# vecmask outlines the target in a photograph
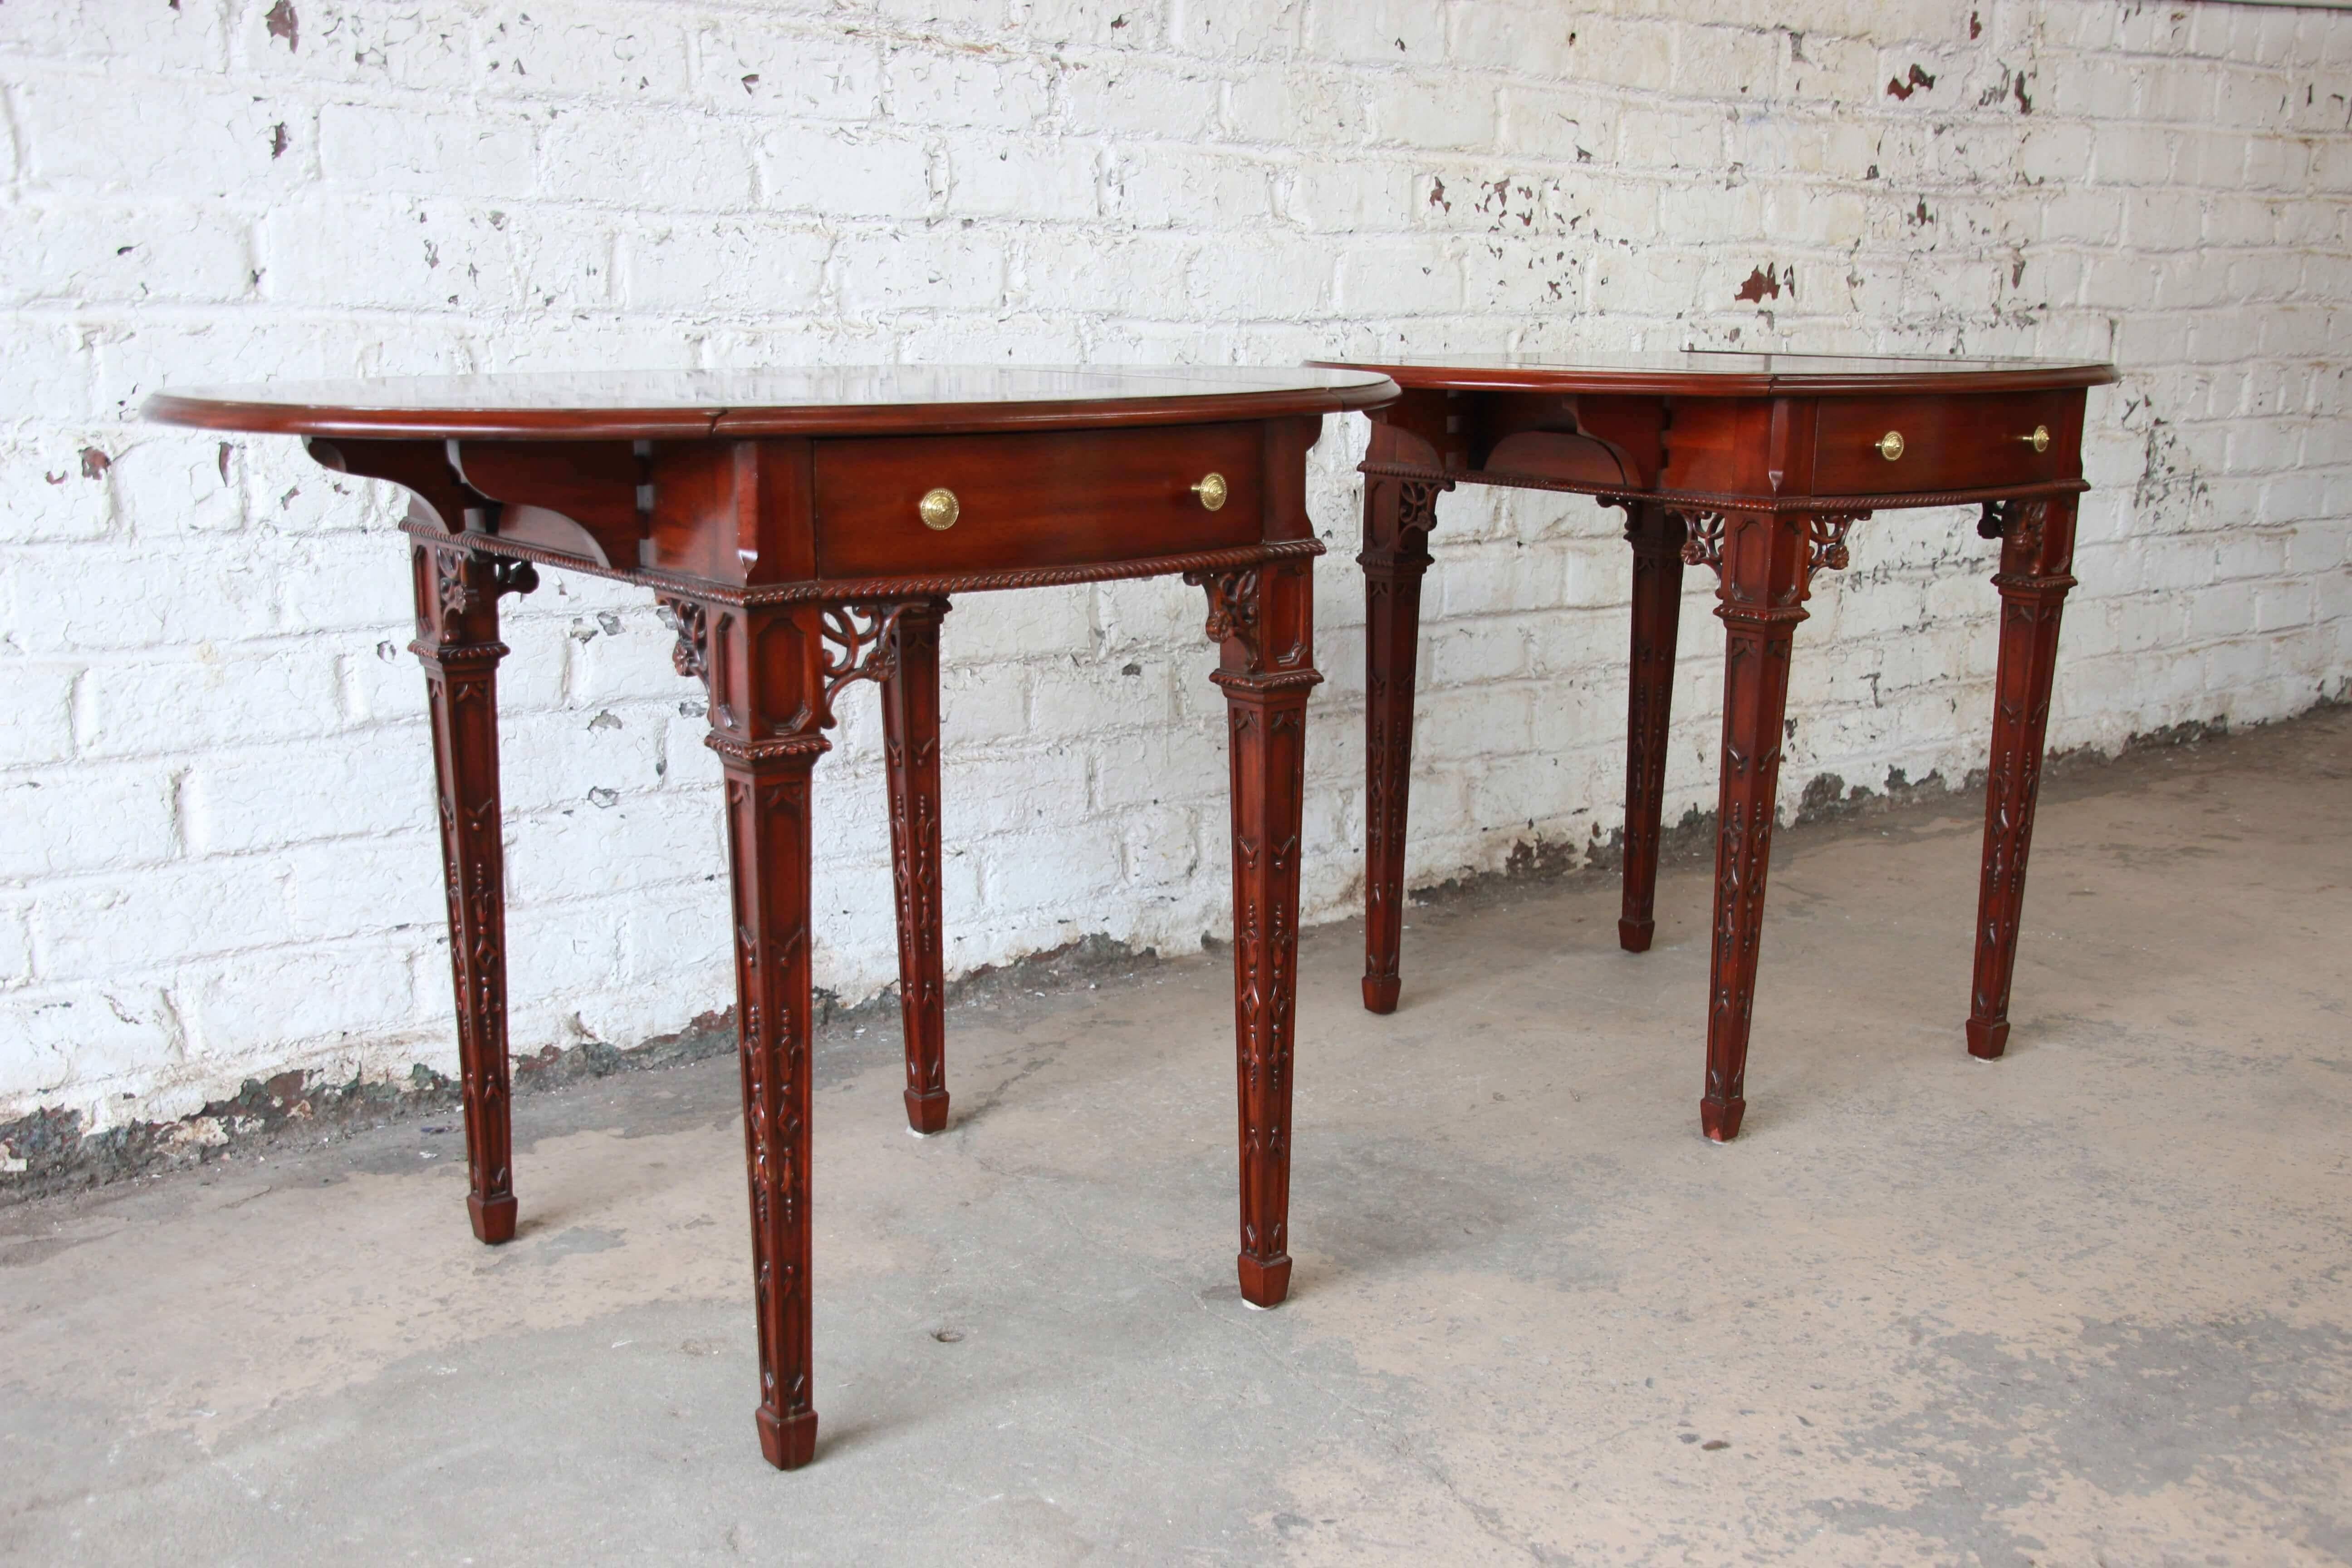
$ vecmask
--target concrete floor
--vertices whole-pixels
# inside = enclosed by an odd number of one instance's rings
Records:
[[[818,1462],[786,1477],[758,1459],[734,1068],[725,1060],[586,1084],[520,1107],[521,1237],[493,1252],[467,1236],[457,1134],[439,1121],[0,1212],[0,1558],[22,1563],[779,1561],[824,1563],[2315,1563],[2352,1562],[2352,710],[2055,779],[2044,795],[2009,1059],[1980,1065],[1961,1049],[1979,827],[1974,806],[1918,808],[1785,834],[1779,846],[1743,1138],[1719,1149],[1697,1136],[1708,871],[1671,870],[1650,955],[1617,952],[1610,889],[1523,884],[1415,911],[1400,1013],[1361,1013],[1353,928],[1316,932],[1303,948],[1292,1301],[1248,1312],[1234,1289],[1230,994],[1222,963],[1200,959],[951,1016],[952,1130],[927,1142],[903,1131],[893,1035],[872,1029],[822,1054],[818,1116]]]

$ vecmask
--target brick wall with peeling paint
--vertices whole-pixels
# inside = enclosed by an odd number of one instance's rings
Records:
[[[1335,352],[1715,346],[2112,355],[2126,379],[2093,398],[2080,561],[2052,731],[2056,745],[2101,748],[2183,721],[2269,721],[2344,691],[2352,659],[2346,398],[2352,16],[2307,10],[2057,0],[774,0],[774,4],[14,0],[0,6],[6,187],[0,240],[0,1111],[70,1105],[98,1124],[178,1112],[272,1068],[385,1071],[454,1060],[421,709],[393,496],[310,468],[289,440],[202,438],[136,424],[138,401],[167,384],[373,372],[900,360],[1288,362]],[[1221,731],[1192,593],[1158,583],[966,598],[946,628],[950,965],[965,970],[1097,931],[1173,951],[1226,926]],[[511,616],[505,687],[515,1048],[644,1038],[727,1002],[715,766],[650,606],[605,584],[558,575]],[[1626,556],[1606,513],[1562,498],[1448,497],[1427,601],[1412,875],[1426,882],[1612,832],[1620,793]],[[1990,549],[1956,513],[1872,521],[1800,634],[1785,792],[1964,775],[1979,761],[1993,659]],[[1334,422],[1316,455],[1312,508],[1327,537],[1305,899],[1313,920],[1349,914],[1360,856],[1360,610],[1349,557],[1360,424]],[[894,974],[876,711],[861,689],[820,775],[819,983],[856,998]],[[1711,805],[1717,637],[1693,574],[1668,809]],[[1932,917],[1961,995],[1968,911]]]

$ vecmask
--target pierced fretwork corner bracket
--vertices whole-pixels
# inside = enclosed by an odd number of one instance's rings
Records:
[[[1981,538],[2011,540],[2023,551],[2031,554],[2039,549],[2048,502],[2041,500],[2014,499],[1984,502],[1976,529]]]
[[[1435,504],[1437,496],[1454,488],[1452,481],[1405,479],[1399,482],[1398,547],[1426,555],[1429,534],[1435,526]]]
[[[1255,567],[1231,571],[1194,570],[1184,574],[1185,583],[1206,590],[1209,609],[1203,633],[1209,641],[1220,644],[1228,639],[1239,639],[1247,647],[1251,667],[1259,664],[1257,613],[1258,609],[1258,573]]]
[[[680,597],[660,595],[656,602],[676,628],[676,641],[673,650],[673,665],[678,675],[709,682],[709,632],[707,609],[698,603]]]
[[[480,594],[469,578],[467,567],[475,558],[471,552],[459,550],[436,550],[436,591],[440,602],[451,615],[464,616],[481,606]],[[532,563],[526,560],[497,557],[489,558],[492,597],[510,594],[528,595],[539,586],[539,577]]]
[[[861,679],[882,682],[897,675],[899,645],[894,634],[899,619],[911,602],[859,601],[824,605],[820,612],[821,661],[824,679],[824,723],[832,723],[831,700],[846,686]]]
[[[1819,570],[1843,570],[1851,560],[1846,540],[1850,526],[1873,515],[1867,509],[1849,511],[1810,513],[1805,516],[1806,552],[1803,567],[1803,584],[1807,588]],[[1681,518],[1686,532],[1680,552],[1686,564],[1711,567],[1720,575],[1726,517],[1721,511],[1675,511],[1671,514]]]
[[[1808,514],[1806,518],[1807,547],[1804,579],[1809,588],[1814,574],[1821,569],[1843,570],[1849,565],[1850,554],[1845,542],[1849,529],[1856,521],[1866,520],[1873,514],[1867,510]]]
[[[1688,564],[1708,566],[1720,574],[1722,563],[1721,554],[1726,518],[1724,513],[1717,511],[1692,512],[1676,510],[1673,514],[1680,517],[1684,523],[1686,536],[1681,551],[1683,560]]]

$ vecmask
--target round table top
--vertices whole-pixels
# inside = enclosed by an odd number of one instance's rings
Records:
[[[213,429],[351,438],[680,438],[1108,427],[1331,413],[1385,405],[1399,394],[1379,372],[1307,368],[876,365],[723,371],[530,373],[285,383],[157,394],[142,409],[148,419]]]
[[[2113,364],[2092,361],[1927,356],[1830,355],[1713,351],[1582,353],[1571,355],[1473,354],[1316,361],[1318,365],[1379,372],[1408,389],[1479,390],[1712,396],[2049,391],[2110,384],[2119,379]]]

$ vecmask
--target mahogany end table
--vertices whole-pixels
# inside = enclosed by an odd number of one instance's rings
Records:
[[[2001,1055],[2061,613],[2071,574],[2086,388],[2116,381],[2114,366],[2094,363],[1698,353],[1591,356],[1562,363],[1520,356],[1332,363],[1391,375],[1403,396],[1372,414],[1361,540],[1367,607],[1367,834],[1365,1006],[1378,1014],[1396,1007],[1420,589],[1439,494],[1465,483],[1582,493],[1623,510],[1634,560],[1620,945],[1636,953],[1650,947],[1681,581],[1685,563],[1714,570],[1727,649],[1703,1131],[1719,1142],[1736,1137],[1745,1107],[1744,1082],[1792,643],[1815,572],[1847,565],[1849,528],[1885,509],[1975,505],[1980,535],[2000,538],[1999,657],[1968,1049],[1981,1059]]]
[[[929,1134],[948,1125],[943,1053],[938,648],[950,593],[1181,574],[1204,591],[1228,710],[1240,1158],[1240,1290],[1259,1307],[1285,1299],[1304,717],[1312,686],[1312,558],[1323,552],[1305,509],[1305,461],[1326,414],[1383,405],[1397,389],[1378,372],[877,367],[744,374],[522,375],[358,381],[164,395],[147,403],[148,418],[206,428],[299,436],[329,469],[393,481],[407,489],[419,656],[426,673],[450,920],[473,1229],[488,1244],[513,1237],[496,682],[500,595],[533,590],[538,563],[644,584],[676,617],[675,667],[709,689],[709,743],[723,765],[752,1238],[763,1454],[786,1469],[812,1458],[810,1131],[812,772],[845,685],[872,679],[882,690],[910,1126]]]

